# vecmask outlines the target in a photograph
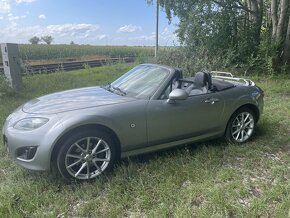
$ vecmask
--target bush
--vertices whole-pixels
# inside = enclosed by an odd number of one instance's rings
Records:
[[[201,47],[197,48],[187,47],[180,47],[178,48],[174,48],[159,56],[156,61],[158,63],[180,68],[184,71],[184,75],[190,75],[198,71],[224,70],[232,70],[234,55],[234,51],[229,51],[224,53],[216,54],[212,53],[214,52],[210,52],[205,48]]]

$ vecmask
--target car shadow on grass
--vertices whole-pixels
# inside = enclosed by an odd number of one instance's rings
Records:
[[[259,122],[255,130],[255,134],[253,138],[254,141],[257,137],[259,139],[266,136],[272,135],[275,130],[274,126],[280,125],[278,124],[280,123],[276,124],[273,123],[269,121],[271,120],[265,119],[260,123]]]

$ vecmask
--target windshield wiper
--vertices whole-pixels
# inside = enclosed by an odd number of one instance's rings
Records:
[[[121,95],[123,96],[127,94],[126,92],[122,90],[118,87],[113,86],[110,84],[108,84],[108,90],[110,91],[114,91],[114,93],[116,93],[115,90],[116,91]]]
[[[126,95],[126,92],[122,90],[118,87],[115,87],[111,85],[111,89],[112,88],[115,90],[120,91],[118,92],[122,95]]]

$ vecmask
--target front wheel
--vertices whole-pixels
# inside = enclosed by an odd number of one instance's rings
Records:
[[[67,179],[84,180],[91,180],[95,178],[104,172],[109,170],[112,166],[116,158],[116,150],[113,141],[109,135],[104,132],[89,131],[85,131],[76,134],[67,139],[64,143],[58,155],[57,160],[57,167],[60,173],[63,177]]]
[[[247,141],[251,138],[254,133],[256,126],[256,119],[254,114],[253,111],[248,108],[241,108],[234,113],[230,119],[228,123],[225,136],[226,140],[232,143],[243,143]]]

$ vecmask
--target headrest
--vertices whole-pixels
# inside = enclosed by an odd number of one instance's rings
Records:
[[[210,89],[212,85],[211,73],[210,75],[210,73],[202,72],[197,72],[196,74],[195,72],[194,82],[196,87],[198,88],[203,87],[207,87],[207,89]]]

